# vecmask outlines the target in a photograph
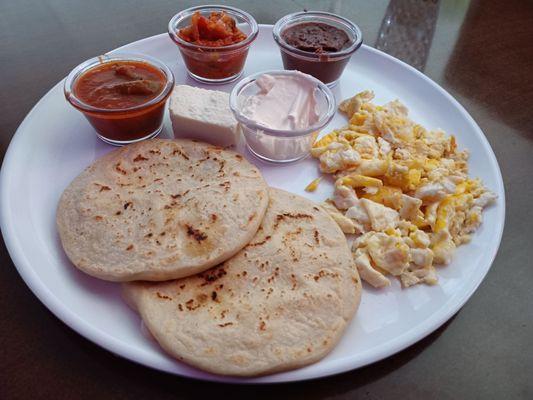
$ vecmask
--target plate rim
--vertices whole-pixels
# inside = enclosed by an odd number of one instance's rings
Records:
[[[164,372],[196,380],[248,384],[263,384],[312,380],[358,369],[389,357],[407,348],[435,331],[460,310],[478,288],[492,266],[501,244],[505,223],[506,206],[505,189],[499,164],[487,138],[477,123],[460,102],[438,84],[421,72],[400,60],[363,43],[362,48],[369,52],[395,63],[423,80],[443,95],[467,121],[475,131],[496,171],[497,192],[503,195],[497,199],[501,206],[501,216],[498,220],[497,245],[490,250],[487,266],[462,296],[452,298],[453,304],[441,308],[442,311],[431,316],[416,327],[417,333],[412,333],[413,329],[409,329],[393,340],[380,347],[378,352],[375,348],[370,355],[365,351],[356,357],[358,362],[353,361],[354,356],[343,358],[334,365],[321,372],[305,377],[285,377],[284,373],[252,378],[231,377],[204,373],[200,375],[180,374],[154,365],[147,360],[148,354],[144,349],[133,346],[116,339],[107,333],[95,327],[80,317],[61,302],[38,277],[25,255],[20,240],[16,237],[12,217],[8,215],[10,172],[15,159],[14,150],[32,116],[47,97],[63,83],[64,78],[46,92],[24,117],[8,145],[0,171],[0,226],[5,244],[12,261],[23,280],[32,292],[51,312],[71,329],[96,345],[112,353],[135,363]],[[160,40],[169,34],[163,33],[133,41],[108,52],[120,51],[126,47]],[[259,24],[260,30],[271,29],[273,25],[267,24]]]

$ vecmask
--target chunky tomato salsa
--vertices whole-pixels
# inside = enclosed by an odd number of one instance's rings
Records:
[[[237,27],[234,19],[225,12],[211,12],[208,18],[204,17],[198,11],[191,16],[191,25],[179,30],[178,35],[183,40],[200,46],[219,47],[231,45],[245,40],[247,36]]]

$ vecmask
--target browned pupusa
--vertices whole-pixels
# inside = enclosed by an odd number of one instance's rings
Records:
[[[270,189],[270,202],[261,226],[254,238],[244,249],[223,264],[197,275],[173,281],[156,283],[136,282],[123,285],[125,298],[140,314],[148,328],[163,348],[176,358],[213,373],[243,376],[259,375],[300,367],[321,359],[334,347],[357,308],[360,300],[361,285],[344,235],[328,214],[309,200],[277,189]]]
[[[98,278],[115,281],[175,279],[203,271],[229,258],[249,242],[259,227],[268,202],[267,186],[258,170],[237,153],[204,143],[187,140],[169,140],[156,139],[127,146],[109,153],[99,159],[78,176],[63,193],[57,209],[57,225],[63,247],[73,264],[85,272]]]

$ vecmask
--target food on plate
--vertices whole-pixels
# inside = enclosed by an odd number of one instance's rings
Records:
[[[284,67],[289,70],[298,70],[311,75],[331,86],[338,81],[351,56],[362,44],[362,35],[360,29],[349,20],[337,15],[325,12],[298,12],[284,17],[277,22],[273,30],[274,39],[279,46]]]
[[[236,8],[224,6],[199,6],[185,10],[175,15],[169,23],[169,35],[178,46],[189,73],[192,77],[203,82],[217,83],[230,81],[238,77],[242,72],[246,59],[249,47],[258,34],[258,25],[251,15]]]
[[[320,176],[312,181],[306,186],[305,190],[309,192],[313,192],[317,189],[320,182],[322,178]]]
[[[311,154],[320,161],[320,171],[335,175],[334,196],[323,205],[345,233],[357,235],[352,250],[355,262],[362,279],[376,287],[390,286],[389,276],[399,277],[404,287],[421,283],[434,284],[438,282],[434,265],[450,263],[457,246],[469,242],[472,233],[481,226],[483,209],[495,200],[496,196],[478,180],[468,176],[468,152],[459,150],[454,137],[446,135],[442,130],[429,131],[409,118],[407,108],[397,100],[379,106],[372,103],[374,95],[371,91],[364,91],[342,102],[338,108],[349,118],[348,126],[333,131],[314,143]]]
[[[109,143],[121,145],[156,136],[161,130],[166,101],[171,92],[174,85],[174,78],[171,71],[162,63],[154,59],[143,56],[129,55],[106,55],[91,59],[81,64],[72,71],[65,82],[65,97],[76,108],[81,111],[96,130],[100,138]]]
[[[170,118],[172,122],[173,131],[176,138],[189,138],[196,139],[225,147],[237,144],[238,140],[238,134],[237,123],[229,107],[229,94],[224,92],[213,90],[208,90],[186,85],[177,85],[174,89],[169,102]]]
[[[155,98],[162,90],[166,81],[165,75],[157,68],[145,62],[131,61],[119,61],[101,64],[80,75],[74,83],[73,92],[78,99],[91,106],[111,110],[128,108],[141,105]]]
[[[297,368],[317,361],[329,353],[336,344],[360,303],[361,285],[345,237],[339,228],[323,210],[307,199],[278,189],[270,189],[270,203],[260,228],[250,243],[236,255],[221,265],[197,275],[173,281],[153,283],[137,282],[124,284],[124,295],[129,304],[140,313],[145,325],[166,352],[178,359],[210,372],[227,375],[248,376],[259,375]]]
[[[248,243],[256,233],[268,204],[267,186],[259,171],[239,154],[204,143],[187,140],[170,140],[154,139],[123,147],[101,157],[74,179],[62,194],[57,211],[57,225],[62,245],[68,257],[76,267],[92,276],[110,281],[159,280],[179,278],[203,271],[231,257]]]
[[[254,81],[259,91],[242,98],[241,112],[244,116],[258,124],[270,129],[281,130],[302,130],[314,125],[319,119],[316,95],[316,83],[306,75],[296,71],[294,74],[286,75],[263,74]]]
[[[186,28],[179,29],[178,34],[180,38],[190,43],[211,47],[220,47],[238,43],[246,39],[246,35],[238,28],[234,19],[223,11],[219,12],[213,11],[207,18],[201,15],[199,11],[195,11],[191,18],[191,25],[184,27]]]
[[[278,162],[287,162],[297,160],[306,156],[319,131],[331,120],[335,112],[335,98],[327,86],[312,76],[296,71],[266,71],[245,78],[234,87],[230,96],[230,107],[240,124],[249,149],[256,155],[264,160]]]
[[[301,50],[313,53],[336,52],[340,51],[348,44],[350,40],[347,33],[343,30],[329,24],[318,22],[305,22],[292,25],[288,27],[281,32],[281,36],[287,44]]]

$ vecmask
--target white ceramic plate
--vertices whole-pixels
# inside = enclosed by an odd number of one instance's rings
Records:
[[[322,361],[301,369],[252,379],[240,379],[211,375],[171,359],[145,334],[138,316],[127,307],[120,297],[119,285],[94,279],[80,272],[70,264],[62,250],[55,227],[55,210],[60,195],[71,180],[98,157],[114,148],[98,140],[91,127],[81,114],[68,105],[63,96],[61,82],[49,91],[30,112],[15,134],[5,157],[1,173],[1,227],[8,250],[20,274],[34,293],[55,315],[83,336],[114,353],[144,365],[179,375],[209,380],[232,382],[277,382],[301,380],[325,376],[361,367],[389,356],[416,342],[436,329],[458,311],[476,289],[488,271],[497,251],[503,230],[505,203],[503,182],[496,158],[480,128],[456,100],[424,75],[396,59],[364,45],[352,58],[334,92],[338,101],[365,89],[374,89],[377,103],[399,98],[410,108],[413,119],[430,128],[440,128],[455,135],[460,146],[471,149],[470,169],[472,175],[480,177],[499,197],[498,202],[484,213],[484,223],[469,245],[460,247],[451,265],[438,269],[440,284],[432,287],[421,285],[404,290],[395,281],[391,287],[377,291],[365,285],[360,309],[337,347]],[[318,175],[316,159],[307,159],[290,165],[276,166],[258,161],[245,152],[250,160],[259,166],[269,184],[321,201],[330,194],[332,189],[324,184],[312,195],[304,191],[304,187]],[[198,84],[188,78],[177,48],[165,33],[124,46],[121,50],[148,54],[167,63],[175,73],[177,83]],[[259,35],[249,54],[244,74],[248,75],[257,71],[282,68],[279,52],[272,38],[271,26],[261,26]],[[338,114],[325,130],[345,125],[345,119]],[[171,131],[167,116],[163,136],[169,136]],[[216,89],[231,91],[231,84]]]

